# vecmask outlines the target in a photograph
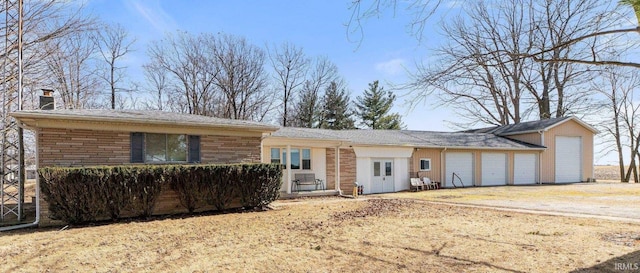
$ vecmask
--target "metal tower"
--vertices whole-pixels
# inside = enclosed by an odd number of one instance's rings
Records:
[[[1,185],[0,194],[1,200],[0,213],[0,222],[15,218],[18,222],[23,219],[24,187],[24,158],[23,131],[9,114],[22,109],[22,85],[23,75],[22,70],[23,10],[23,0],[4,0],[5,7],[5,36],[4,51],[2,57],[3,68],[1,77],[2,81],[2,137],[1,142],[2,148],[0,161],[1,165],[0,174]]]

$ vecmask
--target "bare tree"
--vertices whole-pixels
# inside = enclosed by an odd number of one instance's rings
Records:
[[[25,107],[35,107],[37,96],[33,93],[39,91],[38,87],[45,86],[48,81],[48,69],[44,60],[54,52],[48,51],[44,43],[75,33],[83,32],[91,28],[93,19],[82,14],[82,6],[79,7],[75,4],[62,1],[49,0],[41,1],[24,1],[23,52],[23,86],[24,94],[23,98],[29,100],[24,102]],[[0,59],[12,58],[17,47],[8,48],[2,43],[4,49],[0,54]],[[1,75],[3,82],[16,77],[17,71],[3,70],[8,75]],[[0,21],[0,35],[4,35],[0,41],[4,41],[5,28],[14,28],[14,26],[7,26],[5,20]],[[17,89],[12,88],[11,90],[5,90],[0,96],[16,97]],[[0,14],[6,14],[5,6],[3,3],[0,7]]]
[[[521,56],[545,47],[550,44],[557,44],[600,26],[597,22],[587,24],[592,13],[600,7],[597,0],[578,1],[574,0],[564,0],[566,6],[557,4],[557,1],[537,0],[511,0],[507,1],[485,1],[467,5],[465,14],[450,24],[444,24],[442,28],[449,43],[439,47],[437,51],[442,59],[430,66],[421,66],[413,78],[412,88],[419,101],[427,99],[429,95],[436,94],[446,103],[455,105],[470,124],[483,123],[503,125],[520,122],[536,109],[540,119],[564,116],[583,112],[589,108],[588,90],[581,88],[591,70],[571,63],[539,63]],[[550,53],[559,56],[580,56],[585,51],[572,48],[561,47]]]
[[[614,152],[618,154],[618,162],[621,181],[628,182],[632,171],[636,165],[636,159],[638,156],[638,142],[640,135],[640,129],[636,124],[637,115],[640,114],[640,104],[637,103],[638,96],[635,91],[640,85],[640,77],[635,73],[621,67],[609,66],[601,72],[601,77],[594,78],[591,83],[591,88],[595,90],[604,97],[602,104],[604,105],[602,119],[598,126],[605,134],[605,141],[614,145],[606,145],[605,153]],[[629,171],[625,171],[625,149],[628,149],[630,166]],[[634,173],[634,179],[637,179],[637,173]]]
[[[167,104],[167,98],[170,86],[170,81],[168,71],[152,63],[143,66],[144,70],[144,75],[149,87],[147,89],[151,95],[153,99],[151,99],[147,102],[145,102],[147,108],[151,109],[160,110],[165,110],[165,104]]]
[[[62,108],[80,109],[94,107],[100,103],[97,92],[100,88],[100,81],[97,72],[95,60],[91,58],[98,51],[94,44],[90,39],[90,34],[86,32],[79,32],[70,34],[58,39],[45,42],[45,47],[48,52],[51,52],[45,60],[50,73],[50,80],[49,84],[57,90],[62,100]]]
[[[212,60],[214,54],[212,50],[215,39],[213,35],[207,34],[196,36],[183,32],[179,32],[174,35],[169,34],[162,40],[152,43],[147,52],[151,62],[144,67],[148,74],[165,77],[162,73],[167,73],[169,81],[166,85],[171,85],[171,90],[181,93],[174,96],[181,100],[171,100],[175,104],[173,108],[177,108],[181,105],[187,113],[212,116],[222,110],[217,107],[220,101],[220,96],[215,93],[214,78],[218,73],[218,68]]]
[[[120,64],[121,60],[129,53],[133,50],[131,48],[136,39],[130,39],[127,31],[120,25],[115,25],[113,26],[105,24],[100,30],[96,31],[92,39],[96,46],[106,66],[104,72],[100,75],[109,87],[110,93],[111,109],[116,109],[116,93],[123,91],[131,91],[130,89],[119,86],[126,74],[125,72],[126,68]]]
[[[282,96],[282,118],[281,125],[286,127],[290,125],[289,123],[290,109],[292,106],[292,101],[294,98],[294,94],[298,93],[303,84],[308,70],[309,60],[304,54],[301,48],[295,46],[289,43],[284,43],[279,48],[275,48],[273,51],[269,52],[269,56],[272,67],[275,73],[274,78],[276,79],[278,88],[281,88]]]
[[[213,52],[213,63],[217,68],[217,72],[213,78],[213,84],[220,91],[224,98],[222,102],[224,108],[221,117],[236,119],[256,119],[261,120],[270,109],[264,109],[263,106],[269,103],[274,98],[267,87],[267,75],[264,69],[265,55],[264,51],[260,48],[248,43],[246,39],[226,34],[223,34],[215,40],[210,50]]]
[[[347,39],[360,43],[364,37],[364,31],[363,24],[367,19],[380,17],[385,10],[392,9],[394,16],[399,9],[408,14],[411,18],[409,29],[410,33],[416,37],[420,42],[423,38],[424,29],[429,19],[442,5],[446,1],[440,0],[416,0],[410,1],[388,0],[353,0],[350,5],[351,15],[347,24]]]
[[[265,55],[263,50],[247,42],[246,39],[224,34],[216,37],[211,34],[192,35],[183,31],[174,35],[168,35],[162,40],[151,45],[148,50],[151,61],[144,66],[148,84],[157,99],[157,103],[150,103],[158,108],[174,111],[203,115],[237,119],[243,119],[262,120],[272,110],[274,97],[266,82],[267,75],[264,69]]]

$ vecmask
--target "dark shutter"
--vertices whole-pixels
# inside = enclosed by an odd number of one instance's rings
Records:
[[[144,161],[144,133],[131,133],[131,163],[143,163]]]
[[[201,159],[200,152],[200,136],[193,135],[189,135],[188,143],[189,147],[188,154],[188,162],[191,163],[200,163]]]

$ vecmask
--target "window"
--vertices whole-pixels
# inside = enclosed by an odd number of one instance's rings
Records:
[[[302,149],[302,169],[309,170],[311,169],[311,153],[310,149]]]
[[[290,155],[291,163],[291,169],[300,169],[300,154],[299,149],[293,149],[292,147]]]
[[[271,148],[271,161],[269,162],[277,164],[281,163],[280,150],[279,148]]]
[[[291,168],[296,169],[311,170],[311,150],[309,149],[292,148],[290,156],[291,158]],[[287,166],[287,150],[284,148],[271,148],[271,163],[281,163],[285,169]]]
[[[381,166],[380,162],[376,162],[378,161],[374,162],[374,176],[378,177],[379,175],[380,177],[380,172]]]
[[[392,163],[390,162],[385,162],[385,176],[391,176],[392,174]]]
[[[420,159],[420,171],[431,171],[431,159],[426,159],[422,158],[424,159]]]
[[[131,133],[131,163],[153,163],[176,162],[189,162],[191,163],[200,161],[200,136],[189,136],[181,134],[163,134],[141,133]]]

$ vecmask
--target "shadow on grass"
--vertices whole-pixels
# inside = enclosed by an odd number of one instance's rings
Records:
[[[588,268],[582,268],[571,271],[573,273],[580,273],[613,272],[640,272],[640,250],[639,250],[620,256],[612,258],[608,260]]]
[[[267,211],[271,209],[267,206],[263,208],[244,209],[246,208],[234,208],[223,210],[216,210],[188,213],[180,213],[148,216],[124,218],[101,220],[90,222],[75,224],[60,225],[43,227],[32,227],[14,230],[0,232],[0,236],[18,235],[55,231],[62,231],[70,229],[87,228],[107,225],[127,223],[141,223],[165,220],[171,220],[209,216],[227,214],[232,214]]]

